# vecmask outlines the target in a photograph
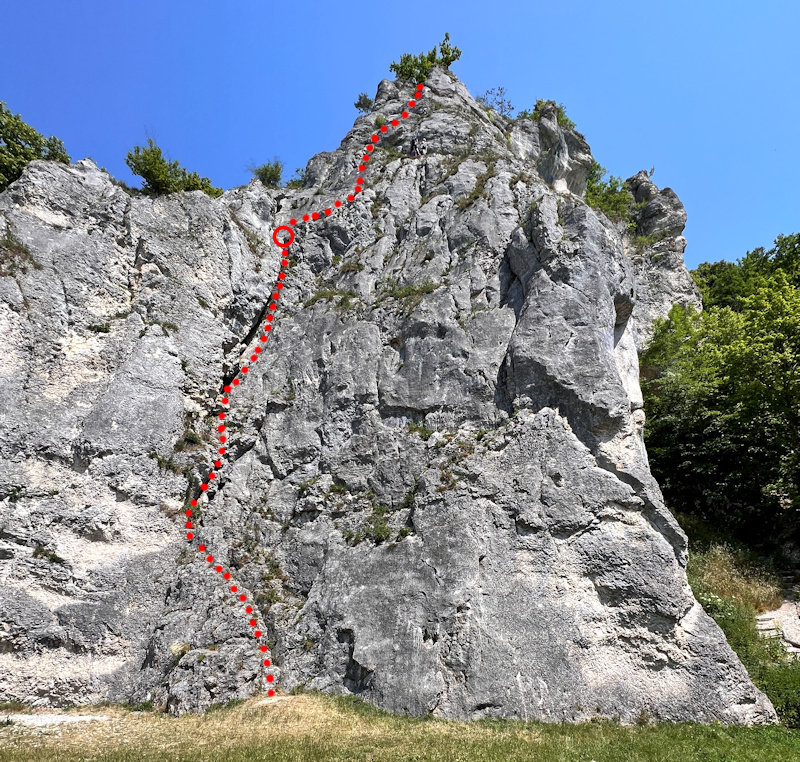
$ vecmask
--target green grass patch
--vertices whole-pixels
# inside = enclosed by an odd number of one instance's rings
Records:
[[[800,734],[781,727],[744,728],[688,723],[668,723],[628,727],[609,720],[571,724],[491,720],[465,722],[426,717],[397,716],[373,707],[356,696],[336,697],[301,688],[293,695],[265,701],[263,696],[217,708],[202,715],[186,714],[177,718],[156,711],[137,716],[113,707],[102,711],[118,719],[119,727],[108,733],[108,723],[78,723],[60,727],[59,735],[0,728],[0,762],[243,762],[343,762],[353,760],[404,762],[661,762],[751,762],[800,760]]]

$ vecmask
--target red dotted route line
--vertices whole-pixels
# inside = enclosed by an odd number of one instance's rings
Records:
[[[268,340],[281,292],[285,285],[286,271],[289,265],[288,249],[295,237],[292,228],[298,224],[297,219],[290,219],[290,226],[281,226],[275,229],[272,236],[275,244],[283,249],[281,267],[271,298],[266,317],[267,322],[260,337],[261,344],[254,347],[253,352],[250,356],[250,365],[256,362]],[[232,380],[230,385],[225,385],[220,403],[228,412],[223,411],[218,414],[219,423],[217,427],[220,445],[218,452],[221,457],[225,456],[227,451],[225,446],[227,442],[225,419],[230,411],[229,393],[243,382],[249,372],[249,364],[244,364]],[[371,136],[371,143],[366,146],[366,151],[358,168],[360,173],[365,172],[371,153],[383,134],[388,132],[389,126],[383,125],[380,130]],[[223,466],[222,460],[215,460],[214,469],[209,472],[206,481],[202,483],[200,489],[207,496],[210,485],[218,476],[218,472]],[[194,540],[193,509],[186,509],[186,537],[188,541]],[[317,220],[332,214],[332,208],[325,208],[322,214],[318,212],[303,215],[302,221]],[[354,202],[357,194],[362,191],[364,180],[360,174],[352,193],[347,196],[347,202]],[[249,625],[254,629],[252,634],[257,642],[262,638],[262,633],[255,618],[249,618]],[[230,571],[223,571],[223,566],[218,563],[212,568],[227,581],[231,579]],[[287,231],[289,235],[288,240],[282,241],[278,240],[279,231]],[[418,98],[422,95],[423,85],[418,83],[414,98]],[[260,652],[266,655],[270,648],[265,644],[259,644]],[[206,545],[201,543],[197,548],[199,553],[205,553],[209,550]],[[214,565],[214,556],[209,552],[205,559],[210,565]],[[248,615],[253,615],[253,607],[248,604],[243,610]],[[274,681],[274,675],[267,673],[266,682],[271,685]],[[247,596],[243,593],[239,595],[239,602],[247,603]],[[263,663],[266,668],[271,667],[271,658],[265,658]],[[229,589],[233,594],[238,592],[238,585],[232,584]],[[408,102],[408,108],[414,108],[417,100],[413,99]],[[398,119],[393,119],[390,124],[396,128],[400,123]],[[339,208],[344,203],[340,200],[335,200],[334,207]],[[198,499],[191,499],[192,508],[198,507]],[[409,112],[404,110],[401,115],[403,119],[408,118]],[[276,692],[270,687],[267,692],[270,697]]]

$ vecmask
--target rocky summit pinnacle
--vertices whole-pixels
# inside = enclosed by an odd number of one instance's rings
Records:
[[[277,686],[356,695],[394,712],[457,718],[499,717],[575,721],[596,716],[752,724],[774,723],[777,716],[686,583],[687,542],[650,473],[643,440],[637,349],[674,302],[700,303],[682,260],[685,211],[672,190],[659,190],[643,172],[629,180],[644,245],[584,201],[592,155],[582,135],[559,123],[554,103],[533,119],[508,120],[478,103],[451,73],[435,68],[414,113],[382,141],[364,173],[364,192],[317,223],[300,223],[272,339],[246,380],[228,417],[229,458],[195,517],[198,533],[250,598],[269,645]],[[262,690],[264,666],[238,604],[184,533],[182,512],[215,456],[212,435],[221,387],[234,374],[262,319],[281,260],[271,231],[351,193],[363,147],[379,122],[399,115],[413,88],[382,81],[371,114],[360,115],[338,149],[310,160],[302,189],[265,189],[257,180],[213,200],[199,191],[159,197],[128,194],[87,159],[70,166],[36,160],[0,197],[0,236],[16,243],[16,257],[0,278],[2,466],[0,470],[0,697],[42,706],[150,699],[177,714]],[[427,157],[410,156],[412,133],[428,145]]]

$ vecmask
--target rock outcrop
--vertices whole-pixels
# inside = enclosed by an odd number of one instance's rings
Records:
[[[626,236],[626,248],[633,263],[638,288],[633,320],[636,330],[636,345],[639,352],[649,343],[656,319],[666,317],[674,304],[693,307],[698,311],[702,310],[701,295],[684,264],[683,255],[687,242],[682,234],[687,218],[684,207],[672,189],[668,188],[660,190],[651,182],[647,173],[642,171],[627,180],[627,185],[636,202],[633,215],[636,226],[633,236]]]
[[[665,507],[646,460],[634,321],[643,326],[675,296],[658,291],[669,278],[642,280],[623,233],[582,199],[592,156],[583,137],[558,125],[554,108],[535,121],[509,121],[480,106],[451,74],[435,69],[415,113],[381,143],[365,173],[365,190],[327,218],[298,225],[293,261],[271,343],[231,402],[229,457],[197,516],[198,534],[256,604],[276,666],[277,685],[355,694],[392,711],[457,718],[506,717],[560,721],[598,716],[759,724],[777,719],[769,701],[755,688],[718,627],[694,599],[686,579],[686,537]],[[194,710],[263,688],[263,667],[241,608],[183,534],[182,511],[215,456],[211,433],[222,387],[252,346],[280,261],[270,236],[275,227],[345,197],[355,180],[359,158],[379,116],[395,117],[411,93],[386,80],[379,86],[373,114],[360,116],[338,149],[310,160],[304,189],[267,190],[255,181],[213,200],[197,191],[160,198],[128,195],[89,160],[70,166],[35,161],[0,198],[0,235],[15,252],[13,272],[0,280],[2,474],[0,483],[0,698],[54,706],[98,700],[153,700],[175,712]],[[683,225],[678,199],[637,175],[636,198],[650,198],[639,223],[678,236]],[[407,155],[412,129],[429,144],[425,160]]]

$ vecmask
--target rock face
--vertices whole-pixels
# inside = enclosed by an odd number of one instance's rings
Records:
[[[511,122],[479,106],[451,73],[435,70],[414,113],[382,141],[365,173],[365,190],[328,217],[300,225],[271,343],[231,399],[229,456],[196,516],[198,535],[251,599],[274,661],[276,685],[355,694],[392,711],[457,718],[508,717],[554,721],[613,716],[751,724],[775,722],[773,706],[753,685],[722,633],[694,599],[686,580],[687,544],[649,471],[641,432],[644,417],[638,379],[637,332],[675,296],[658,291],[670,278],[642,277],[619,230],[582,200],[591,156],[583,137],[559,126],[552,108],[538,121]],[[176,713],[251,694],[264,686],[263,665],[242,607],[184,535],[182,511],[215,456],[212,434],[222,389],[254,342],[280,262],[271,231],[350,193],[377,116],[397,116],[411,93],[383,81],[372,114],[360,116],[338,149],[310,160],[305,189],[266,190],[256,182],[213,200],[197,192],[154,198],[128,195],[88,160],[70,166],[35,161],[0,198],[0,231],[10,274],[0,278],[2,449],[0,475],[0,698],[54,706],[98,700],[153,700]],[[639,224],[678,235],[685,219],[677,198],[638,175],[636,195],[650,198]],[[407,156],[412,130],[429,144],[426,159]]]
[[[636,307],[633,316],[636,332],[636,345],[639,352],[649,342],[656,319],[667,315],[674,304],[693,307],[698,311],[702,310],[701,296],[684,264],[683,255],[687,242],[682,234],[687,218],[684,207],[672,189],[668,188],[660,190],[651,182],[647,173],[643,171],[627,180],[627,186],[635,198],[634,217],[636,232],[635,238],[626,237],[627,250],[634,264],[634,271],[638,286]]]

